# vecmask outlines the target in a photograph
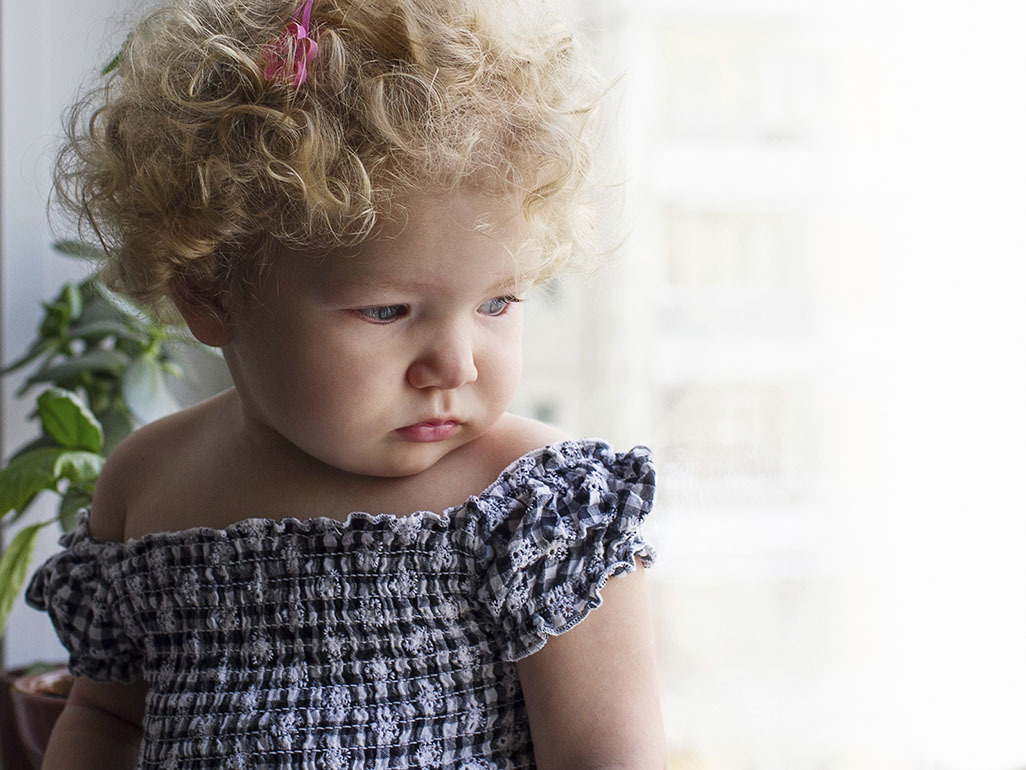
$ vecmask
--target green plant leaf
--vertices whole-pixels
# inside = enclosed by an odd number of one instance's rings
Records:
[[[165,374],[159,361],[154,356],[146,356],[132,362],[124,373],[122,383],[122,393],[131,412],[140,420],[145,423],[173,413],[181,407],[166,385]]]
[[[78,285],[73,283],[67,283],[62,288],[59,297],[59,303],[63,306],[67,308],[69,320],[74,320],[78,318],[82,311],[82,296],[81,291]]]
[[[39,334],[42,338],[62,340],[66,337],[66,332],[71,319],[70,308],[59,300],[52,303],[44,303],[45,316],[39,327]]]
[[[37,398],[38,412],[46,432],[65,448],[99,453],[103,443],[103,431],[100,423],[87,406],[74,392],[59,388],[49,388]]]
[[[13,460],[5,467],[0,470],[0,516],[5,516],[11,511],[20,512],[36,494],[47,489],[54,489],[58,480],[55,474],[55,468],[59,457],[68,451],[59,447],[38,449],[20,456]]]
[[[97,302],[102,302],[125,317],[144,325],[149,318],[149,314],[139,305],[124,295],[114,292],[102,283],[95,282],[90,284],[90,290],[95,292]]]
[[[101,71],[101,75],[105,76],[115,71],[119,66],[121,62],[128,44],[131,39],[131,33],[115,56],[105,65]]]
[[[98,477],[104,463],[104,459],[99,453],[84,451],[65,451],[60,454],[56,460],[53,471],[56,479],[67,479],[73,484],[94,483]]]
[[[105,444],[100,453],[106,456],[110,454],[114,447],[128,436],[139,424],[132,416],[124,402],[123,398],[119,398],[101,417],[101,422],[104,427],[105,437]]]
[[[25,527],[13,538],[0,559],[0,630],[5,627],[7,619],[16,599],[20,595],[27,578],[28,572],[35,549],[37,537],[40,530],[52,522],[44,522]]]
[[[53,244],[54,249],[58,252],[64,255],[79,258],[83,258],[95,261],[99,261],[105,259],[106,255],[102,249],[80,241],[70,240],[61,240]]]
[[[0,370],[0,375],[6,375],[22,367],[43,353],[56,347],[57,342],[49,339],[40,339],[19,359]]]
[[[79,319],[80,324],[103,320],[115,320],[136,326],[135,319],[125,314],[120,307],[113,304],[108,298],[109,290],[101,289],[101,285],[92,279],[83,283],[82,287],[83,299],[83,312]]]
[[[160,365],[165,374],[176,379],[183,379],[185,375],[184,368],[177,362],[169,359],[165,359],[160,362]]]
[[[91,505],[92,499],[92,488],[87,488],[81,485],[70,485],[62,498],[59,510],[59,521],[62,531],[67,532],[77,527],[77,515],[78,511]]]
[[[75,324],[69,330],[68,335],[70,339],[79,339],[89,345],[94,345],[106,338],[112,337],[120,339],[129,339],[143,343],[147,341],[145,335],[132,328],[119,320],[99,320],[81,324]]]
[[[60,342],[55,340],[52,348],[45,353],[42,360],[37,366],[34,373],[27,378],[17,390],[16,395],[21,397],[31,390],[34,384],[32,380],[39,375],[51,365],[61,355]]]
[[[15,451],[8,459],[9,463],[21,456],[29,453],[38,449],[55,447],[60,446],[52,437],[44,433],[45,434],[24,445]]]
[[[93,350],[81,355],[59,363],[46,366],[29,378],[27,384],[34,384],[44,382],[66,382],[82,375],[87,372],[101,372],[113,375],[117,375],[124,371],[130,362],[129,357],[120,351],[110,350]]]
[[[105,441],[101,453],[108,456],[111,450],[134,430],[135,425],[122,399],[118,399],[117,403],[112,405],[109,409],[98,415],[104,430]]]
[[[6,517],[4,524],[9,526],[18,521],[28,512],[38,495],[38,493],[29,497],[21,508],[21,509]]]

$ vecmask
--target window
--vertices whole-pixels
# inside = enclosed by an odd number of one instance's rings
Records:
[[[1011,770],[1026,763],[1025,657],[1022,472],[1026,457],[1022,211],[1026,211],[1026,115],[1018,98],[1026,51],[1016,39],[1026,11],[986,0],[969,15],[920,0],[864,5],[776,0],[598,0],[575,4],[610,75],[625,74],[614,97],[627,159],[629,239],[601,282],[565,289],[561,306],[530,331],[528,372],[543,371],[523,392],[573,431],[653,445],[661,471],[660,500],[649,530],[662,555],[650,578],[656,598],[671,768],[678,770],[843,770],[884,767],[896,770]]]

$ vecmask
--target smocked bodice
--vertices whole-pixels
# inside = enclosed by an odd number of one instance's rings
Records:
[[[49,612],[76,674],[99,680],[129,681],[140,675],[149,683],[139,768],[530,768],[535,766],[515,661],[540,649],[548,636],[568,630],[601,603],[600,591],[607,579],[653,557],[637,529],[653,503],[654,474],[646,449],[617,454],[601,441],[562,442],[529,454],[508,467],[486,491],[440,514],[418,513],[403,517],[354,513],[343,519],[249,519],[226,528],[154,534],[124,543],[102,543],[90,536],[88,511],[62,542],[66,547],[35,574],[26,593],[30,603]]]

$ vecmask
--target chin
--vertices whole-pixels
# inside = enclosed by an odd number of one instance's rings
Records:
[[[396,478],[415,476],[430,469],[452,452],[466,444],[466,440],[450,441],[428,444],[405,444],[397,448],[389,459],[387,467],[383,468],[381,473],[372,475]]]
[[[351,472],[368,477],[385,478],[393,478],[398,479],[417,475],[433,467],[441,457],[436,456],[426,457],[411,457],[393,456],[379,463],[371,464],[361,467],[353,468]]]

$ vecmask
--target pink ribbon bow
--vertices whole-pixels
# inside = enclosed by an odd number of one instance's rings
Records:
[[[318,48],[317,43],[309,37],[310,20],[314,0],[304,0],[303,5],[297,9],[290,22],[286,25],[283,31],[276,39],[264,46],[263,55],[267,63],[263,73],[265,80],[273,81],[279,78],[290,79],[295,87],[301,86],[307,79],[307,64],[316,57]]]

